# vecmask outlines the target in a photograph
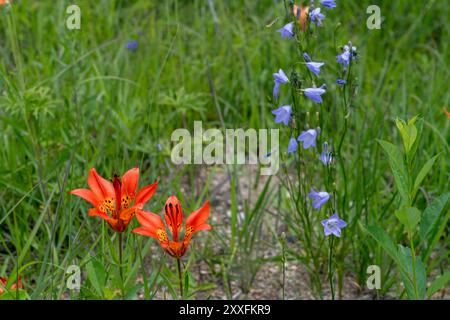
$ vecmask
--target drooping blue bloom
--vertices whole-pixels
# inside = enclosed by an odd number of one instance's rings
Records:
[[[313,208],[317,210],[321,210],[320,209],[330,198],[330,194],[324,191],[321,191],[319,192],[313,188],[312,187],[311,191],[308,196],[312,199],[313,199]]]
[[[294,35],[293,29],[294,25],[294,23],[292,22],[285,25],[285,26],[278,30],[276,31],[280,33],[282,38],[285,39],[287,38],[292,39]]]
[[[320,3],[324,6],[331,9],[335,8],[336,6],[335,0],[322,0]]]
[[[296,139],[294,138],[296,137],[291,137],[288,144],[288,154],[290,154],[296,152],[298,148],[298,144]]]
[[[314,74],[318,76],[319,75],[321,70],[319,69],[325,64],[322,62],[307,62],[306,64],[309,70],[314,73]]]
[[[304,93],[306,97],[315,102],[320,104],[321,103],[323,102],[321,95],[325,93],[326,91],[326,87],[327,86],[323,85],[319,88],[308,88],[304,90]]]
[[[345,45],[343,48],[343,52],[341,54],[337,55],[337,62],[343,64],[346,68],[349,64],[351,59],[356,59],[356,47],[352,46],[351,42],[349,42],[349,45]]]
[[[303,131],[296,140],[303,142],[303,147],[305,150],[311,147],[316,147],[316,143],[318,132],[318,130],[314,129],[310,129],[306,131]]]
[[[307,54],[309,53],[304,52],[306,53],[303,53],[304,60],[307,62],[311,62],[312,61],[309,55]]]
[[[321,13],[321,8],[315,8],[309,15],[311,21],[316,23],[317,26],[320,26],[322,22],[322,21],[325,17],[325,15]]]
[[[324,232],[325,236],[329,236],[331,234],[336,235],[334,236],[340,237],[341,235],[341,229],[347,226],[347,224],[344,220],[340,219],[337,213],[335,213],[328,219],[323,220],[321,223],[324,227]]]
[[[342,85],[346,84],[346,80],[342,79],[337,79],[336,82],[337,84]]]
[[[344,66],[348,66],[350,62],[350,55],[351,55],[349,50],[345,50],[345,47],[348,47],[346,46],[345,45],[344,50],[341,54],[337,55],[337,62],[343,64]]]
[[[324,165],[329,165],[332,161],[332,153],[328,151],[328,144],[326,141],[323,145],[323,150],[319,159],[321,160]]]
[[[273,75],[274,79],[274,83],[273,94],[274,100],[277,100],[279,95],[279,91],[280,85],[289,82],[289,80],[288,78],[282,69],[279,69],[278,73],[274,73]]]
[[[272,111],[272,115],[273,114],[276,116],[275,121],[276,124],[283,122],[285,126],[288,126],[291,116],[292,112],[292,107],[288,105],[287,106],[283,106],[277,109]]]
[[[132,40],[134,41],[130,41],[126,44],[126,48],[130,50],[136,50],[138,47],[138,41],[136,40]]]

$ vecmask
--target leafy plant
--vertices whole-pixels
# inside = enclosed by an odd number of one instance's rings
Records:
[[[415,158],[423,128],[423,120],[416,116],[407,122],[397,119],[396,124],[403,141],[403,149],[387,141],[377,140],[387,155],[396,186],[401,199],[399,207],[394,213],[398,220],[402,225],[409,241],[409,248],[395,242],[381,226],[368,226],[364,229],[379,243],[384,250],[395,262],[409,299],[420,299],[429,298],[447,284],[450,275],[448,271],[435,279],[427,289],[426,285],[428,276],[426,266],[432,251],[437,244],[445,229],[450,213],[447,206],[450,195],[449,191],[437,198],[423,211],[415,206],[415,201],[419,188],[435,162],[436,156],[427,161],[415,175],[414,170]]]

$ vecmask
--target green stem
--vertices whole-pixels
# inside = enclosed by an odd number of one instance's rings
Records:
[[[330,286],[330,288],[332,296],[332,300],[335,300],[335,295],[333,281],[332,265],[333,249],[334,237],[335,236],[331,235],[330,244],[329,257],[328,274]]]
[[[179,279],[180,296],[180,300],[184,299],[183,298],[183,284],[182,277],[181,262],[179,258],[177,258],[177,267]]]
[[[285,248],[286,244],[286,237],[284,233],[283,232],[282,239],[282,300],[285,300],[285,288],[286,270],[286,252]]]
[[[119,272],[121,280],[121,287],[122,299],[125,299],[124,288],[123,269],[123,244],[122,246],[123,238],[122,233],[119,233],[118,237],[119,255]]]
[[[410,244],[412,257],[413,279],[414,293],[415,291],[416,299],[420,298],[419,297],[417,285],[416,274],[416,258],[414,244],[412,235],[410,235]]]

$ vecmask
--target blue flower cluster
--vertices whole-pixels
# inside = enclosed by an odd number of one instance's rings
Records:
[[[304,130],[298,137],[292,136],[289,141],[287,151],[289,155],[298,151],[298,143],[301,142],[304,150],[311,148],[315,148],[317,143],[317,138],[320,133],[320,128]],[[342,228],[346,227],[346,222],[340,219],[336,212],[328,219],[322,221],[324,232],[326,236],[333,235],[340,237]],[[275,117],[275,123],[282,123],[286,126],[289,126],[294,112],[291,105],[284,105],[272,111],[272,113]],[[336,58],[338,63],[343,65],[345,71],[350,64],[350,61],[356,59],[356,48],[350,43],[342,48],[342,52]],[[325,84],[321,86],[308,88],[302,90],[304,96],[313,102],[319,104],[323,103],[322,95],[326,93],[327,88]],[[312,205],[314,209],[318,210],[330,200],[331,196],[327,191],[318,191],[313,188],[308,196],[313,200]],[[274,82],[273,95],[274,101],[278,101],[280,93],[280,86],[291,81],[281,68],[278,72],[273,74]],[[315,76],[319,76],[322,68],[326,63],[313,61],[308,53],[304,52],[303,55],[304,63],[309,71]],[[320,7],[313,7],[308,16],[309,21],[317,26],[321,26],[325,16],[321,11]],[[292,39],[295,37],[294,22],[291,22],[276,31],[281,35],[281,39]],[[329,151],[329,147],[327,142],[323,143],[322,153],[318,159],[326,166],[330,166],[333,160],[332,152]],[[321,0],[320,4],[327,9],[332,9],[336,7],[335,0]],[[343,86],[347,83],[345,79],[337,79],[336,84]]]

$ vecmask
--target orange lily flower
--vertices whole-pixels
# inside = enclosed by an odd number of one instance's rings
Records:
[[[307,18],[309,12],[309,8],[308,6],[304,7],[302,6],[298,7],[298,6],[294,4],[293,7],[293,13],[296,18],[297,18],[300,25],[301,32],[306,30],[306,26]]]
[[[23,285],[21,277],[19,277],[17,282],[13,283],[10,288],[10,290],[16,290],[17,288],[22,289],[23,289]],[[0,295],[1,295],[5,292],[4,289],[8,281],[7,282],[7,278],[1,277],[0,278]]]
[[[171,256],[178,259],[184,255],[189,245],[192,235],[202,230],[210,230],[213,228],[205,222],[209,218],[210,212],[210,202],[206,201],[204,205],[199,209],[191,213],[187,218],[183,240],[179,242],[183,221],[183,214],[181,205],[176,196],[170,196],[167,200],[164,207],[165,219],[167,225],[172,234],[172,241],[169,240],[163,220],[159,215],[141,210],[136,215],[137,219],[142,226],[133,230],[132,232],[157,239],[164,250]]]
[[[89,209],[89,216],[98,216],[107,221],[111,228],[118,232],[123,232],[131,221],[137,211],[142,210],[144,206],[153,195],[157,188],[158,182],[144,187],[136,193],[139,177],[139,168],[133,168],[126,172],[123,177],[115,176],[113,182],[107,180],[101,177],[93,167],[89,172],[88,181],[89,189],[79,189],[73,190],[69,193],[80,197],[92,204],[94,208]],[[130,204],[134,201],[133,205]]]

